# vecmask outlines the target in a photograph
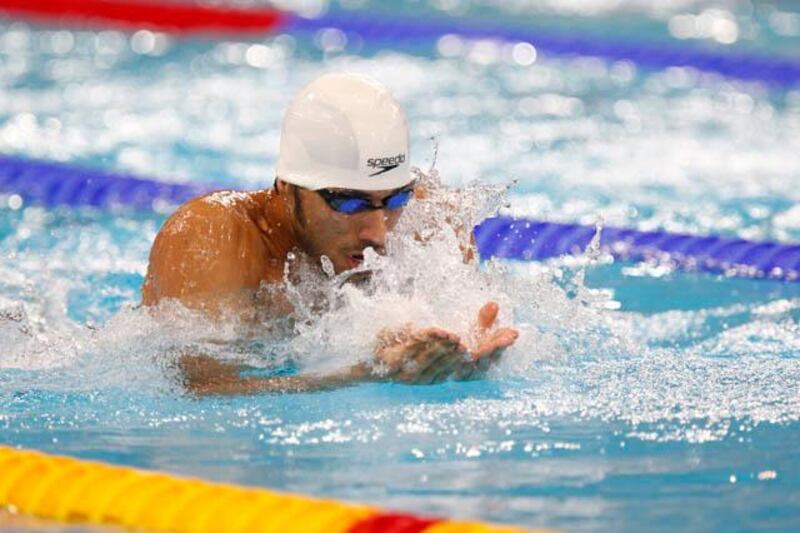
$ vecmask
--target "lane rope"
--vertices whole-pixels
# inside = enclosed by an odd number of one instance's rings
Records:
[[[108,209],[125,208],[161,211],[217,188],[210,185],[190,184],[169,184],[130,175],[78,167],[67,164],[0,155],[0,191],[8,204],[36,204],[51,207],[91,207]],[[604,227],[600,241],[601,251],[621,260],[655,261],[688,270],[697,270],[737,277],[800,281],[800,245],[753,241],[722,236],[700,236],[659,231],[641,231],[633,229]],[[597,230],[592,226],[521,219],[501,216],[486,220],[474,229],[480,256],[485,260],[492,257],[525,261],[540,260],[583,253]]]
[[[488,21],[434,17],[417,18],[398,15],[389,16],[363,11],[349,13],[331,13],[317,19],[287,18],[288,27],[294,31],[316,31],[331,27],[355,34],[368,42],[386,43],[405,46],[428,40],[434,40],[446,35],[454,35],[467,39],[492,39],[514,42],[529,42],[539,51],[558,55],[598,57],[612,61],[630,61],[642,67],[653,69],[663,69],[669,67],[690,67],[703,71],[709,71],[739,79],[765,82],[779,86],[792,86],[800,83],[800,61],[797,57],[783,58],[737,52],[720,52],[695,48],[668,42],[646,41],[608,37],[600,38],[582,34],[560,33],[517,25],[502,25]]]
[[[332,10],[316,18],[306,18],[272,9],[256,8],[241,8],[168,2],[160,3],[149,0],[0,0],[0,11],[11,17],[45,23],[96,25],[126,29],[149,28],[181,34],[201,34],[253,36],[273,31],[312,32],[332,28],[360,37],[367,42],[394,47],[405,47],[434,42],[444,35],[457,35],[466,39],[489,39],[532,43],[540,53],[597,57],[612,61],[631,61],[645,68],[690,67],[703,71],[715,72],[728,77],[764,82],[780,86],[800,85],[800,60],[796,57],[774,57],[739,51],[718,51],[665,41],[633,39],[552,31],[513,23],[504,23],[466,18],[427,15],[423,17],[370,10]]]
[[[662,231],[644,231],[615,227],[603,227],[600,238],[600,251],[619,260],[646,261],[690,271],[699,271],[751,279],[771,279],[796,282],[800,280],[800,245],[753,241],[737,238],[714,236],[700,236]],[[489,218],[475,229],[476,240],[482,259],[494,257],[527,261],[583,254],[596,232],[595,226],[519,219],[508,217]]]
[[[149,28],[176,33],[213,33],[262,34],[283,25],[286,15],[276,10],[268,9],[229,9],[224,7],[196,5],[186,3],[125,0],[0,0],[0,11],[12,16],[43,23],[96,23],[123,29]]]
[[[31,203],[48,207],[68,206],[73,207],[93,207],[109,209],[123,207],[141,210],[157,210],[160,205],[174,205],[209,191],[211,188],[190,184],[171,184],[124,174],[119,174],[54,162],[36,160],[0,155],[0,193],[16,195],[25,203]]]
[[[464,522],[422,517],[401,513],[386,513],[376,508],[271,491],[183,478],[164,473],[117,466],[7,447],[0,445],[0,510],[68,523],[118,526],[147,531],[181,533],[236,533],[289,531],[303,533],[523,533],[520,528],[494,526],[478,522]],[[4,526],[0,514],[0,529]]]

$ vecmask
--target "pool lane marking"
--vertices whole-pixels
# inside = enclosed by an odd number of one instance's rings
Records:
[[[780,56],[732,51],[722,52],[665,41],[620,38],[612,34],[600,37],[519,24],[429,14],[424,16],[364,10],[331,11],[317,18],[307,18],[273,9],[255,8],[235,8],[174,3],[157,3],[152,0],[0,0],[0,13],[36,22],[93,25],[131,30],[147,28],[181,34],[200,34],[244,36],[255,36],[277,30],[299,33],[335,28],[369,42],[400,48],[419,43],[431,43],[446,35],[456,35],[469,40],[487,39],[531,43],[538,51],[556,55],[598,57],[613,61],[629,61],[647,68],[690,67],[703,71],[715,72],[728,77],[764,82],[783,87],[800,85],[800,61],[796,55]]]
[[[188,199],[219,189],[210,184],[170,184],[148,179],[62,163],[34,160],[0,154],[0,194],[17,195],[14,201],[17,208],[29,203],[48,206],[93,207],[105,209],[127,208],[145,210],[166,211]],[[701,236],[606,226],[602,231],[600,241],[601,251],[622,260],[653,261],[673,267],[738,277],[800,282],[800,245],[791,243],[760,242],[721,236]],[[596,231],[593,226],[539,221],[499,216],[484,220],[474,231],[481,259],[497,258],[527,261],[554,258],[570,254],[583,253]]]
[[[17,195],[25,203],[33,203],[50,207],[66,206],[111,209],[122,207],[149,211],[159,209],[159,205],[170,206],[219,188],[212,185],[168,183],[123,173],[117,173],[76,165],[0,154],[0,194]]]
[[[0,11],[14,16],[26,18],[35,22],[79,24],[103,23],[108,26],[132,30],[144,28],[161,30],[179,34],[196,33],[223,34],[234,31],[238,34],[262,34],[283,25],[287,15],[274,9],[233,9],[215,6],[192,5],[187,3],[123,0],[0,0]]]
[[[479,522],[463,522],[388,512],[372,507],[275,492],[268,490],[177,477],[165,473],[111,465],[0,445],[0,508],[6,507],[10,512],[70,523],[122,526],[141,530],[195,533],[216,532],[286,531],[307,533],[523,533],[519,528],[496,526]]]
[[[380,514],[365,519],[352,527],[347,533],[420,533],[426,531],[431,526],[440,522],[440,520],[419,518],[412,516],[400,514]]]
[[[800,59],[797,54],[783,56],[749,53],[734,50],[723,52],[675,43],[670,40],[648,40],[619,38],[612,29],[606,36],[593,36],[583,32],[566,32],[512,22],[506,23],[472,18],[435,15],[421,17],[412,15],[380,13],[366,10],[339,12],[332,11],[318,18],[287,17],[286,21],[291,31],[316,31],[333,28],[358,36],[365,41],[405,46],[426,41],[434,41],[446,35],[457,36],[467,40],[496,40],[508,42],[524,42],[532,44],[536,50],[558,56],[573,56],[596,57],[611,61],[629,61],[641,67],[660,70],[670,67],[690,67],[703,71],[715,72],[728,77],[764,82],[784,87],[800,84]]]

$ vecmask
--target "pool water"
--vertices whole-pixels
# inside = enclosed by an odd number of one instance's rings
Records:
[[[372,383],[321,393],[197,399],[182,392],[166,351],[175,344],[214,345],[214,336],[228,339],[218,355],[243,358],[258,371],[284,370],[286,347],[264,340],[236,343],[236,328],[203,329],[178,308],[167,325],[136,309],[151,243],[168,212],[104,212],[31,207],[6,194],[0,207],[0,442],[91,459],[432,514],[567,530],[638,529],[797,530],[800,519],[800,285],[675,272],[664,265],[597,262],[487,265],[480,273],[464,272],[438,247],[421,264],[397,257],[401,273],[413,273],[422,288],[413,303],[433,320],[456,326],[489,294],[500,299],[505,319],[523,329],[521,341],[483,381],[423,386]],[[447,186],[514,183],[502,212],[532,218],[800,242],[800,88],[735,81],[685,68],[651,70],[626,62],[531,53],[527,46],[448,38],[390,49],[327,29],[313,35],[275,35],[256,40],[176,38],[153,32],[72,31],[0,21],[0,152],[131,172],[166,180],[251,189],[271,185],[283,108],[298,89],[322,72],[347,69],[372,74],[390,87],[408,112],[415,164],[428,169],[438,142],[437,171]],[[800,11],[790,2],[693,1],[661,2],[618,1],[517,3],[441,1],[407,3],[343,2],[327,6],[335,10],[363,9],[525,21],[537,27],[708,49],[795,57],[800,44]],[[373,304],[361,294],[347,294],[350,306],[323,317],[287,345],[307,356],[289,360],[288,369],[364,357],[355,347],[369,345],[366,320],[378,312],[387,323],[408,319],[409,308],[390,298]],[[303,2],[312,11],[325,3]]]

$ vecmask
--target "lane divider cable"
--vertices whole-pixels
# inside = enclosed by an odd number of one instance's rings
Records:
[[[385,512],[377,508],[266,490],[178,477],[167,474],[18,449],[0,445],[0,510],[67,523],[119,526],[155,532],[190,533],[248,533],[252,532],[349,533],[523,533],[522,529],[481,523],[419,517],[411,514]],[[4,518],[0,513],[0,529]]]
[[[134,176],[58,163],[0,155],[0,195],[5,195],[9,204],[36,204],[51,207],[151,210],[164,211],[191,198],[220,188],[209,184],[172,184]],[[683,269],[723,274],[732,277],[800,281],[800,244],[754,241],[732,237],[691,235],[664,231],[642,231],[628,228],[604,227],[600,239],[600,251],[621,260],[653,261]],[[486,220],[475,228],[476,243],[482,259],[496,258],[526,261],[541,260],[583,253],[597,230],[593,226],[497,216]]]

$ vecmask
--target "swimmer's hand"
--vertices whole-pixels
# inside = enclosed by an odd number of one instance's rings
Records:
[[[333,389],[365,381],[391,381],[412,384],[432,384],[451,378],[459,380],[475,379],[485,373],[516,340],[518,332],[511,328],[494,328],[499,308],[495,302],[489,302],[480,309],[475,327],[474,348],[470,351],[456,334],[437,328],[416,329],[406,328],[396,331],[385,331],[380,335],[374,363],[361,363],[331,374],[270,377],[241,377],[241,365],[231,362],[224,362],[208,356],[189,352],[181,354],[177,362],[184,386],[189,393],[197,395],[229,395],[263,393],[307,392]]]
[[[428,328],[415,331],[407,327],[397,331],[385,331],[379,336],[375,363],[370,375],[361,369],[364,379],[377,379],[412,384],[431,384],[441,382],[451,377],[460,380],[474,379],[486,372],[500,357],[505,349],[514,343],[518,335],[517,331],[511,328],[493,328],[500,308],[494,301],[483,306],[479,312],[475,327],[475,348],[470,351],[458,335],[439,328]],[[359,373],[358,368],[353,368],[355,374]]]
[[[429,384],[441,382],[453,375],[468,358],[468,350],[457,335],[438,328],[428,328],[415,331],[408,327],[395,331],[384,331],[379,335],[375,361],[370,371],[364,373],[364,379],[374,379],[413,384]]]
[[[499,310],[499,305],[494,302],[489,302],[480,309],[476,323],[474,336],[476,345],[475,349],[471,352],[471,360],[466,364],[460,367],[455,379],[464,380],[475,379],[484,374],[494,364],[499,360],[505,350],[514,344],[519,335],[517,329],[506,327],[494,328]]]

